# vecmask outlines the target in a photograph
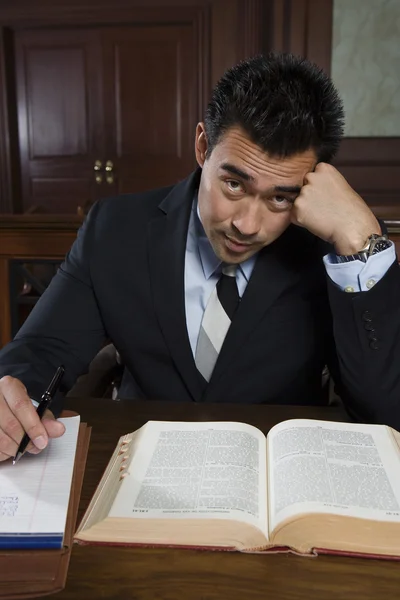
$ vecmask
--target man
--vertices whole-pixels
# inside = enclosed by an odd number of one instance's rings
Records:
[[[393,244],[382,237],[380,224],[360,197],[330,163],[338,147],[343,127],[343,108],[333,84],[315,65],[290,55],[270,55],[245,61],[227,72],[214,90],[204,122],[198,124],[194,143],[199,169],[175,187],[100,201],[94,206],[66,260],[15,339],[0,353],[0,459],[14,455],[24,429],[33,441],[29,450],[39,452],[51,438],[63,434],[63,427],[48,414],[41,424],[29,399],[38,399],[59,364],[66,368],[62,394],[70,388],[108,338],[114,342],[130,375],[130,397],[179,401],[317,404],[327,402],[321,391],[321,373],[327,364],[349,413],[355,419],[385,423],[400,428],[400,335],[400,279]],[[52,407],[56,415],[61,411],[61,393]]]

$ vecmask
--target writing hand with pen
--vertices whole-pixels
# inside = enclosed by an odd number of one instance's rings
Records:
[[[52,412],[47,408],[58,387],[64,372],[63,367],[59,367],[48,387],[44,393],[37,408],[33,404],[23,383],[17,379],[10,376],[6,376],[0,379],[0,462],[13,458],[16,463],[25,451],[36,455],[47,446],[50,438],[56,438],[62,436],[65,430],[64,424],[56,420]]]

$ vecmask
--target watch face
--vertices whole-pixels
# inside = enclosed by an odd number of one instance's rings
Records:
[[[382,239],[378,241],[377,241],[375,245],[372,253],[373,255],[378,253],[390,247],[391,245],[390,241],[388,240]]]

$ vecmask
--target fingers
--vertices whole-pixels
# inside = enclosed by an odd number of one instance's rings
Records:
[[[0,461],[7,460],[10,456],[14,456],[20,439],[22,438],[24,431],[19,421],[15,417],[9,407],[5,398],[7,385],[7,378],[0,379]]]
[[[53,413],[47,409],[44,414],[42,422],[46,430],[47,434],[49,438],[57,438],[63,435],[65,428],[64,424],[56,420]]]
[[[19,444],[25,432],[27,433],[33,442],[31,449],[35,448],[39,451],[47,446],[49,436],[44,426],[40,420],[23,384],[19,380],[9,376],[0,379],[0,461],[5,460],[11,456],[15,456]]]

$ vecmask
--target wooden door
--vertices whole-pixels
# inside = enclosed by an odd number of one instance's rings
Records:
[[[76,212],[78,206],[83,206],[86,202],[95,200],[99,193],[99,186],[96,182],[94,169],[95,161],[101,159],[104,153],[104,135],[102,97],[102,55],[97,30],[89,28],[52,30],[38,29],[16,32],[15,37],[20,163],[22,184],[23,210],[27,211],[38,205],[41,210],[58,213]]]
[[[16,44],[18,113],[23,202],[24,211],[36,206],[45,211],[63,213],[76,212],[79,206],[89,205],[99,198],[120,193],[140,191],[173,183],[188,174],[194,166],[194,132],[200,110],[197,103],[199,93],[196,50],[191,28],[185,24],[173,25],[147,26],[142,23],[137,25],[51,31],[40,29],[16,34]]]
[[[194,167],[194,139],[196,123],[201,114],[198,104],[199,93],[197,53],[191,24],[184,24],[147,25],[105,28],[101,31],[101,38],[104,56],[104,92],[106,156],[108,163],[107,182],[114,193],[136,192],[171,184],[188,174]]]
[[[54,213],[76,213],[77,207],[114,193],[139,191],[173,183],[187,175],[194,168],[194,136],[196,122],[203,117],[211,86],[226,68],[241,58],[260,51],[263,43],[261,22],[266,0],[115,0],[87,0],[83,3],[67,0],[19,0],[4,7],[0,4],[0,96],[0,211],[21,212],[38,205],[41,210]],[[95,160],[101,161],[100,184],[95,183]],[[8,138],[2,141],[2,131],[7,131]]]

